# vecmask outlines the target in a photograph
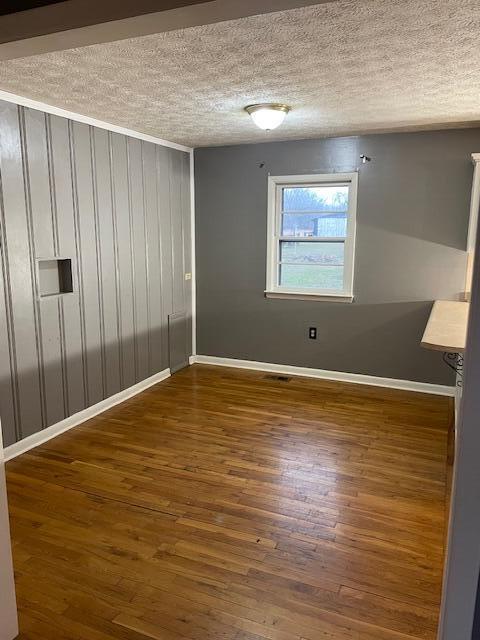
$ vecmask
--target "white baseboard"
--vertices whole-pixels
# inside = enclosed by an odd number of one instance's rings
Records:
[[[4,449],[5,462],[41,444],[105,411],[171,376],[170,369],[166,369],[124,390],[53,425],[25,438],[20,441],[9,446]]]
[[[315,378],[333,381],[337,381],[411,391],[438,395],[455,396],[455,387],[421,382],[379,377],[361,374],[349,373],[278,364],[201,355],[190,356],[190,364],[205,364],[261,371]]]

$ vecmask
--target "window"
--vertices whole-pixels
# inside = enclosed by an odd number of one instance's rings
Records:
[[[268,246],[267,277],[266,297],[297,297],[353,301],[353,284],[357,173],[320,175],[269,177]]]

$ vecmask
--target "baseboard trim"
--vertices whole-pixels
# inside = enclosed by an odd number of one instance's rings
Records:
[[[111,408],[140,393],[150,387],[170,377],[170,369],[166,369],[120,392],[57,423],[23,439],[5,448],[4,452],[5,462],[36,447]]]
[[[333,381],[337,381],[410,391],[437,395],[450,396],[455,396],[455,387],[428,383],[379,377],[362,374],[349,373],[270,363],[236,359],[202,355],[190,356],[190,364],[206,364],[229,367],[301,376]]]

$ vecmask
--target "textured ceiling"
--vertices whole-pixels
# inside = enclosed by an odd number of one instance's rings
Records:
[[[480,1],[474,0],[347,0],[216,24],[4,62],[0,63],[0,88],[62,108],[190,146],[201,146],[402,129],[431,128],[480,122]],[[256,129],[242,109],[246,104],[278,100],[294,107],[283,126],[269,134]]]

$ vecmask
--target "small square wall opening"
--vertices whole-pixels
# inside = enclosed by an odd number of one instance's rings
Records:
[[[41,297],[64,294],[73,292],[72,271],[71,259],[43,259],[39,261],[39,288]]]

